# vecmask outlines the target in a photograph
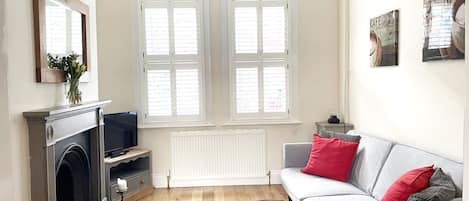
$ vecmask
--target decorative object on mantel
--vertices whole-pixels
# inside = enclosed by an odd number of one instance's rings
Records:
[[[78,62],[79,55],[73,53],[65,57],[60,58],[57,56],[53,57],[52,55],[48,54],[48,64],[51,69],[59,69],[64,71],[65,79],[69,85],[69,89],[67,93],[67,97],[70,104],[79,104],[82,100],[82,93],[79,89],[80,79],[83,73],[87,71],[87,66]]]
[[[340,123],[340,119],[336,116],[338,115],[330,115],[329,120],[328,118],[328,123],[333,124],[338,124]]]

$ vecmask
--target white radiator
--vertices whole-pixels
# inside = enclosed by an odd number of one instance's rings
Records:
[[[170,187],[207,186],[232,185],[244,185],[267,184],[268,180],[266,166],[266,143],[265,130],[214,130],[183,132],[176,132],[171,134],[172,164],[170,175]]]

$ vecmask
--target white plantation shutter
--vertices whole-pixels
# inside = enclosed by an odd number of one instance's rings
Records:
[[[263,81],[264,85],[264,112],[285,112],[287,108],[286,95],[286,88],[287,90],[286,81],[286,67],[264,67],[264,77]]]
[[[169,35],[168,8],[145,8],[145,25],[146,43],[145,41],[146,49],[146,53],[149,55],[169,55],[169,44],[170,42]]]
[[[176,82],[177,104],[177,115],[198,115],[200,111],[200,104],[199,81],[199,76],[198,69],[177,69],[176,72]]]
[[[196,8],[174,8],[174,24],[175,46],[175,55],[193,55],[198,53],[198,34],[197,17]]]
[[[285,7],[264,7],[263,10],[263,53],[281,53],[285,52],[286,48],[286,40]]]
[[[205,100],[203,97],[205,83],[203,79],[204,67],[204,58],[202,34],[201,23],[201,0],[142,0],[143,33],[144,37],[143,44],[144,53],[143,62],[145,66],[146,80],[147,109],[146,120],[156,122],[197,121],[203,120],[204,116]]]
[[[235,39],[235,52],[239,54],[242,53],[257,53],[258,43],[257,31],[258,27],[257,22],[257,11],[256,7],[240,7],[235,9]]]
[[[287,0],[271,0],[267,1],[253,0],[232,0],[230,8],[231,18],[231,26],[230,31],[232,48],[230,58],[233,80],[231,83],[233,96],[232,103],[234,112],[232,115],[234,119],[252,118],[271,119],[288,118],[289,108],[289,84],[288,67],[289,60],[287,46],[288,48],[287,32],[288,28],[287,11]]]
[[[171,78],[171,70],[148,70],[147,74],[148,106],[148,114],[151,116],[171,116],[172,114]]]
[[[259,112],[259,108],[258,77],[258,71],[257,67],[253,68],[236,68],[236,95],[237,113],[255,113]]]

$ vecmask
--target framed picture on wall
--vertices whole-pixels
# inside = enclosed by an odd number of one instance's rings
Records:
[[[441,60],[460,59],[465,59],[465,0],[424,0],[424,6],[425,12],[424,16],[425,36],[423,50],[423,61]]]
[[[375,18],[371,19],[370,24],[370,67],[397,66],[398,64],[399,24],[399,10],[395,10]]]

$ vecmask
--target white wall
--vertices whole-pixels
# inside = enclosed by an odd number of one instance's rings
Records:
[[[8,103],[7,68],[7,48],[6,43],[8,39],[6,35],[5,4],[5,0],[0,0],[0,130],[0,142],[5,142],[0,145],[0,158],[5,159],[5,161],[11,161],[11,146],[8,142],[10,141],[9,124],[8,107]],[[4,163],[7,165],[0,165],[0,193],[2,200],[13,200],[13,195],[10,193],[14,190],[11,184],[13,181],[12,173],[13,169],[8,163]]]
[[[339,3],[339,39],[338,37],[339,43],[339,70],[340,74],[339,85],[339,98],[340,108],[339,112],[342,116],[345,121],[349,121],[349,93],[348,95],[349,90],[348,86],[349,80],[349,66],[350,62],[349,57],[349,48],[350,50],[349,37],[350,26],[349,19],[349,14],[350,0],[340,0]]]
[[[466,63],[465,68],[466,74],[465,72],[466,78],[466,97],[465,112],[466,110],[465,117],[465,129],[464,134],[465,132],[464,141],[464,164],[465,162],[464,171],[464,191],[463,189],[464,194],[463,196],[465,201],[469,200],[469,165],[466,164],[469,162],[469,67],[468,69],[469,57],[467,53],[466,55]],[[466,47],[469,47],[469,40],[467,40],[469,37],[469,31],[467,31],[468,24],[469,20],[469,11],[467,8],[467,3],[466,6]]]
[[[267,132],[268,168],[275,170],[281,170],[282,152],[282,144],[286,142],[310,141],[313,130],[313,122],[325,120],[330,113],[337,113],[339,109],[338,96],[339,92],[338,85],[339,81],[338,64],[338,13],[338,0],[316,1],[306,1],[300,0],[298,13],[299,23],[299,42],[298,91],[298,119],[304,123],[298,126],[254,126],[254,128],[265,128]],[[133,110],[138,108],[134,96],[136,89],[135,72],[136,64],[132,58],[134,41],[133,28],[136,23],[132,17],[136,12],[130,0],[115,1],[107,0],[97,1],[98,17],[98,34],[100,74],[99,85],[101,99],[110,99],[114,102],[107,108],[106,113]],[[212,85],[213,102],[210,115],[213,122],[220,126],[226,119],[226,110],[228,103],[223,85],[226,66],[223,66],[222,55],[222,39],[220,34],[214,34],[222,32],[222,20],[221,14],[226,12],[221,9],[221,0],[211,2],[211,25]],[[165,176],[170,166],[169,133],[180,129],[140,129],[140,146],[153,150],[154,173]],[[185,130],[194,130],[194,128],[189,128]]]
[[[392,1],[378,0],[352,0],[350,4],[350,100],[350,111],[351,121],[359,130],[402,143],[416,146],[461,161],[463,157],[463,130],[464,122],[465,78],[464,71],[467,64],[463,61],[452,61],[422,62],[422,44],[424,32],[423,25],[422,1],[396,0]],[[390,11],[394,9],[400,9],[400,32],[399,67],[369,68],[369,27],[370,19]]]
[[[2,200],[25,201],[31,200],[30,195],[29,153],[28,130],[26,122],[22,115],[22,112],[52,106],[66,104],[65,97],[64,84],[39,84],[35,82],[34,39],[32,8],[32,0],[17,0],[13,1],[7,1],[5,6],[8,41],[4,44],[8,50],[6,70],[8,91],[7,96],[3,96],[4,91],[2,87],[2,97],[8,97],[8,116],[9,132],[2,133],[1,142],[2,156],[5,155],[5,159],[2,163],[6,166],[11,165],[11,171],[6,171],[8,186],[6,186],[7,193],[1,193]],[[98,99],[97,78],[98,80],[97,61],[95,11],[95,0],[90,0],[90,16],[91,28],[90,33],[91,53],[90,57],[91,61],[91,79],[89,83],[84,83],[80,85],[83,92],[83,97],[84,101]],[[8,199],[4,199],[4,196],[12,196]],[[0,186],[3,187],[3,176]],[[0,77],[4,75],[2,70]],[[8,180],[9,176],[13,179]]]

